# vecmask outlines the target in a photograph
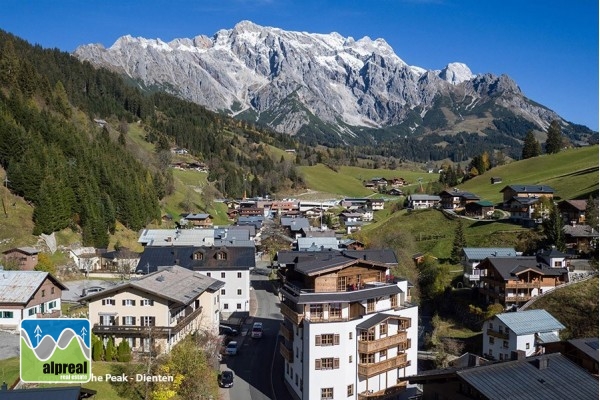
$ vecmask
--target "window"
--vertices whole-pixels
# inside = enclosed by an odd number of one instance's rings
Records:
[[[386,323],[382,323],[381,325],[380,323],[380,335],[387,335],[388,329],[388,327]]]
[[[215,258],[218,260],[227,260],[227,253],[223,251],[220,251],[216,253]]]
[[[502,361],[503,359],[503,354],[501,353],[499,353],[499,360]]]
[[[236,310],[240,310],[242,309],[242,305],[241,303],[237,303],[236,308],[238,309]]]
[[[201,252],[197,252],[193,253],[193,259],[196,260],[203,260],[204,256],[205,255]]]
[[[36,308],[34,307],[32,308],[28,311],[28,315],[31,316],[35,314],[36,312]]]
[[[237,295],[242,295],[242,289],[237,289]]]
[[[374,354],[371,354],[361,353],[359,355],[360,359],[360,363],[362,364],[375,363]]]
[[[221,289],[221,295],[225,295],[226,294],[226,290],[225,289]]]
[[[115,306],[116,304],[116,303],[115,299],[112,298],[102,299],[102,305],[110,305]]]
[[[332,319],[337,319],[341,318],[342,314],[341,310],[341,303],[331,303],[329,306],[329,318]]]
[[[349,397],[354,395],[354,386],[355,385],[351,384],[347,386],[347,396]]]
[[[54,294],[55,292],[55,287],[51,287],[51,294]]]
[[[221,278],[225,279],[224,278],[226,277],[226,273],[225,272],[221,272]]]
[[[10,318],[12,319],[14,315],[14,312],[10,311],[5,311],[1,313],[0,314],[0,318]]]
[[[206,275],[207,277],[211,277],[211,272],[207,272]]]
[[[295,385],[298,386],[298,375],[296,372],[295,377]]]
[[[338,345],[339,343],[339,334],[323,334],[321,335],[316,335],[315,338],[315,345],[318,346],[325,346]]]
[[[494,337],[491,337],[490,335],[489,340],[489,344],[492,344],[493,345],[495,341],[494,342]]]
[[[224,310],[228,310],[228,308],[229,308],[227,303],[226,302],[223,306]]]
[[[367,302],[367,311],[368,313],[376,311],[375,310],[375,299],[368,299]]]
[[[379,351],[379,357],[382,358],[387,358],[387,349],[386,349]]]
[[[510,328],[506,327],[504,329],[505,334],[509,335],[507,334],[509,334],[509,329]]]
[[[339,358],[321,358],[315,360],[315,369],[317,370],[334,369],[338,369],[339,367]]]
[[[530,348],[530,343],[526,343],[526,350],[529,350]]]
[[[41,297],[45,297],[45,289],[42,289],[41,293]]]
[[[122,305],[125,306],[135,306],[136,302],[135,300],[129,299],[126,299],[122,300]]]
[[[130,349],[132,349],[136,347],[136,338],[132,337],[128,337],[130,338],[126,338],[124,339],[128,342]]]
[[[488,329],[493,330],[493,323],[489,323],[488,328]]]
[[[57,301],[51,301],[53,302],[49,302],[48,305],[48,309],[51,309],[56,308],[57,303],[55,302]]]
[[[338,277],[337,280],[337,291],[346,291],[347,289],[347,277]]]
[[[237,278],[242,278],[242,273],[240,272],[237,273]]]
[[[391,307],[393,308],[397,308],[398,306],[398,296],[396,295],[390,295],[390,299]]]
[[[333,394],[333,388],[322,388],[321,391],[321,400],[332,400],[334,399]]]
[[[353,338],[353,332],[349,332],[349,340],[352,340]]]
[[[349,355],[349,363],[352,363],[353,362],[353,358],[352,355]]]
[[[123,316],[122,319],[122,324],[125,325],[130,326],[134,326],[136,323],[136,318],[133,316]]]
[[[507,349],[509,345],[508,343],[509,342],[505,340],[504,342],[503,340],[503,348]]]
[[[155,317],[153,316],[144,316],[140,318],[141,320],[141,326],[155,326]]]
[[[321,304],[311,304],[310,307],[310,315],[311,319],[318,318],[322,318],[323,316],[323,305]]]
[[[154,304],[154,300],[150,299],[142,299],[140,303],[141,306],[153,306]]]
[[[360,336],[360,341],[371,341],[375,340],[375,338],[374,329],[372,328],[367,331],[361,331]]]

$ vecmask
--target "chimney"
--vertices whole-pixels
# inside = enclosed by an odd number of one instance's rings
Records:
[[[475,354],[469,353],[468,364],[469,367],[479,366],[480,364],[480,357]]]
[[[549,359],[546,357],[541,357],[537,359],[536,359],[534,363],[534,364],[539,370],[543,370],[549,367]]]
[[[522,360],[526,358],[526,354],[525,351],[521,350],[516,350],[518,351],[512,351],[511,354],[511,360]]]

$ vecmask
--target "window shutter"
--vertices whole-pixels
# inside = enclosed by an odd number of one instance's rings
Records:
[[[334,334],[333,343],[335,345],[339,345],[340,339],[340,338],[339,334]]]
[[[321,346],[322,341],[321,339],[321,335],[316,335],[315,338],[315,345],[317,346]]]
[[[136,300],[132,300],[132,305],[135,306],[136,304]]]
[[[339,369],[339,358],[334,358],[333,361],[333,369]]]
[[[316,359],[315,362],[315,368],[316,370],[320,370],[321,368],[321,361],[320,359]]]
[[[136,325],[136,317],[132,317],[132,325]]]
[[[126,325],[126,317],[122,317],[122,325]]]

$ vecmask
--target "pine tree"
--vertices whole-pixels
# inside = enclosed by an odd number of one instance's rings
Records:
[[[451,252],[451,262],[454,264],[459,264],[463,248],[467,245],[463,227],[462,220],[458,219],[458,224],[455,230],[455,234],[454,238],[453,245]]]
[[[115,360],[117,356],[117,350],[114,343],[114,338],[110,337],[107,343],[105,351],[105,361],[109,362]]]
[[[599,219],[599,207],[598,198],[594,198],[591,194],[587,201],[585,212],[585,223],[595,229],[598,229]]]
[[[552,154],[560,152],[562,145],[562,134],[560,125],[558,120],[553,120],[550,125],[547,132],[546,149],[546,154]]]
[[[550,207],[550,212],[548,217],[543,223],[543,228],[548,244],[553,245],[560,251],[566,251],[565,237],[563,229],[564,223],[561,213],[556,204],[553,201]]]
[[[526,159],[538,156],[541,154],[541,150],[539,142],[535,138],[532,130],[527,132],[524,142],[522,152],[522,159]]]

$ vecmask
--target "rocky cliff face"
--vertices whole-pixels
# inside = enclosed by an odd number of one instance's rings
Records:
[[[209,109],[269,125],[277,131],[303,135],[310,130],[329,134],[329,141],[356,142],[377,140],[377,129],[394,127],[394,134],[403,136],[431,133],[478,132],[484,134],[495,128],[493,121],[509,115],[514,119],[531,123],[539,130],[545,130],[552,119],[561,119],[556,113],[525,98],[516,83],[507,76],[474,75],[465,64],[451,63],[441,70],[428,70],[406,64],[383,39],[372,40],[367,37],[357,40],[334,33],[324,35],[286,31],[242,21],[232,29],[219,31],[212,37],[203,36],[166,42],[128,36],[121,37],[109,48],[92,44],[79,47],[74,54],[77,58],[123,73],[149,87],[157,87],[205,106]]]

